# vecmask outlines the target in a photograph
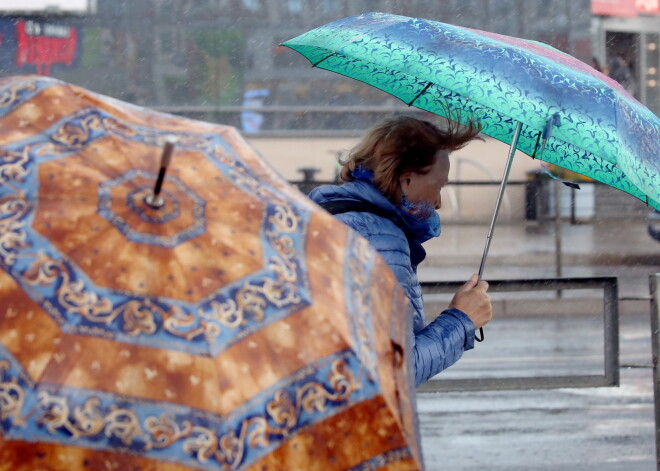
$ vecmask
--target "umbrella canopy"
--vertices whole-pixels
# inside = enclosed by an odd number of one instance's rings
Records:
[[[407,350],[406,299],[385,263],[366,241],[314,205],[266,165],[234,128],[177,118],[113,100],[65,83],[42,77],[11,77],[0,80],[0,431],[0,463],[13,470],[61,470],[104,469],[155,470],[218,469],[321,470],[378,467],[384,469],[421,469],[421,459],[408,366],[402,355]],[[163,147],[174,142],[172,164],[162,183],[162,205],[149,204]]]
[[[580,61],[545,44],[421,19],[381,13],[368,13],[337,21],[310,31],[283,43],[308,58],[312,65],[360,80],[392,94],[410,105],[456,120],[472,118],[483,124],[483,133],[510,144],[517,136],[517,148],[529,155],[576,172],[624,191],[660,210],[660,119],[625,91],[622,86]],[[517,123],[522,123],[520,136],[514,135]]]

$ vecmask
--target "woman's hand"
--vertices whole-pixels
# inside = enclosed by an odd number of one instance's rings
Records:
[[[487,292],[488,286],[488,282],[479,279],[477,274],[473,274],[471,278],[456,292],[449,306],[460,310],[466,314],[472,321],[478,329],[482,327],[492,319],[492,307],[490,297]]]

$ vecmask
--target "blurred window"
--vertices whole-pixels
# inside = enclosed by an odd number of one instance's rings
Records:
[[[260,7],[260,0],[243,0],[243,7],[250,11],[258,11]]]
[[[379,11],[382,9],[379,6],[380,0],[366,0],[366,7],[365,11]]]
[[[323,0],[322,5],[322,7],[323,13],[328,14],[335,14],[339,13],[341,9],[340,0]]]
[[[165,29],[160,32],[160,46],[161,51],[168,52],[172,52],[175,48],[175,31],[170,29]]]
[[[297,14],[302,13],[302,0],[288,0],[287,5],[287,6],[289,13],[295,13]]]

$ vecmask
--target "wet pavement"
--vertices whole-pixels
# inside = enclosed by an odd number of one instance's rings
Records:
[[[508,470],[549,470],[656,471],[653,394],[648,300],[620,301],[620,387],[511,391],[418,393],[418,404],[423,448],[427,470]],[[618,278],[620,299],[649,297],[649,275],[660,272],[660,244],[647,235],[645,220],[613,220],[575,225],[564,223],[561,228],[561,258],[556,257],[557,240],[553,225],[506,224],[496,227],[484,275],[484,279],[503,279],[614,276]],[[552,315],[553,307],[560,311],[577,304],[565,293],[563,301],[542,299],[548,315],[497,315],[486,328],[487,338],[457,364],[437,377],[454,378],[597,374],[602,370],[603,335],[602,311],[586,309]],[[429,258],[420,267],[421,280],[463,280],[478,270],[487,231],[487,225],[444,224],[442,237],[425,244]],[[429,299],[428,306],[444,301]]]
[[[622,370],[620,388],[601,388],[465,393],[427,393],[419,395],[418,402],[422,439],[422,445],[427,471],[484,471],[556,471],[561,470],[656,471],[651,376],[650,370]]]

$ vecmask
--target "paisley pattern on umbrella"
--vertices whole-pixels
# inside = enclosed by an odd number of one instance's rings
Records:
[[[72,188],[66,168],[69,159],[81,159],[68,154],[85,151],[114,133],[137,143],[160,146],[167,135],[134,127],[130,133],[123,132],[123,125],[102,112],[84,110],[34,137],[5,146],[7,153],[27,156],[19,171],[26,175],[22,180],[10,182],[14,190],[7,198],[6,207],[21,207],[20,217],[12,217],[13,229],[0,246],[0,260],[15,269],[16,279],[20,284],[29,286],[60,313],[62,324],[71,333],[92,328],[120,338],[124,341],[156,346],[166,344],[173,348],[183,340],[182,349],[191,352],[217,354],[262,322],[271,322],[310,303],[304,265],[295,255],[303,250],[302,240],[308,217],[260,184],[247,168],[233,157],[229,158],[218,136],[177,135],[182,151],[215,152],[221,157],[215,162],[219,179],[231,179],[236,186],[258,199],[247,205],[264,205],[266,214],[260,230],[266,269],[249,274],[251,280],[239,285],[223,284],[224,274],[205,266],[209,282],[202,281],[199,292],[184,292],[181,300],[152,299],[154,295],[169,296],[169,291],[159,293],[140,282],[132,290],[145,293],[141,296],[121,292],[129,289],[130,280],[124,281],[118,278],[108,285],[107,270],[99,274],[101,286],[92,286],[97,281],[76,270],[76,266],[91,266],[93,261],[78,241],[58,240],[56,247],[49,237],[65,230],[70,221],[59,216],[65,203],[79,202],[74,211],[89,219],[91,234],[104,232],[108,223],[116,228],[130,241],[170,248],[205,234],[204,201],[175,178],[169,178],[166,206],[189,206],[176,220],[167,221],[171,234],[164,236],[139,231],[150,207],[140,199],[141,210],[137,212],[132,208],[135,198],[127,198],[128,191],[140,193],[148,189],[148,178],[136,179],[137,170],[128,170],[112,180],[95,181],[93,176],[83,177],[80,186]],[[112,245],[97,245],[91,252],[100,257],[103,250],[116,251]],[[84,203],[97,197],[100,207]],[[32,218],[37,231],[30,231],[27,223]],[[46,184],[53,189],[47,193],[39,192]],[[200,188],[200,194],[205,195],[213,188]],[[189,270],[193,273],[202,268],[192,264]],[[74,263],[64,260],[61,252],[66,253]],[[116,194],[110,195],[107,187],[112,187]],[[145,304],[152,304],[154,308],[144,309]],[[106,220],[91,221],[99,216]]]
[[[524,124],[517,148],[529,155],[574,171],[628,193],[660,209],[660,119],[633,98],[616,82],[571,56],[542,43],[504,36],[427,20],[380,13],[368,13],[337,21],[310,31],[283,43],[308,58],[312,65],[354,78],[392,94],[408,104],[456,120],[475,119],[484,125],[483,133],[510,144],[517,121]],[[543,137],[547,141],[541,153]]]
[[[233,128],[177,118],[122,103],[49,78],[17,77],[0,80],[0,330],[0,462],[15,466],[37,467],[46,462],[54,469],[138,469],[142,470],[255,469],[277,465],[289,469],[374,469],[422,469],[407,362],[396,358],[405,350],[407,301],[385,264],[365,240],[320,210],[266,165]],[[156,209],[145,202],[156,177],[158,151],[171,136],[177,138],[173,165],[163,185],[164,206]]]

